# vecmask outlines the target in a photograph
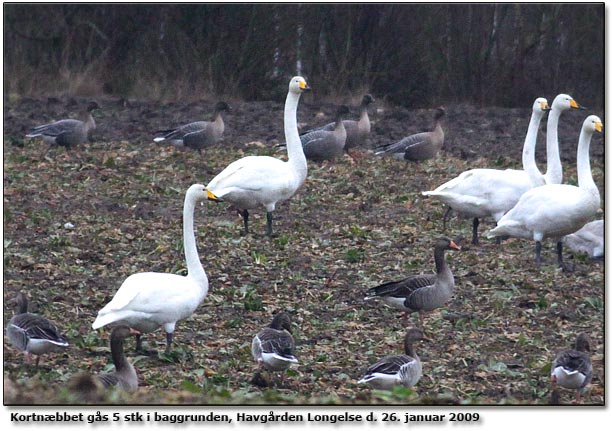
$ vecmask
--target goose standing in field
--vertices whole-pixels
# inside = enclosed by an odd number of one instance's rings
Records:
[[[184,249],[188,272],[186,276],[167,273],[145,272],[131,275],[123,283],[110,302],[99,311],[91,327],[97,329],[112,323],[126,325],[142,333],[149,333],[162,326],[166,333],[166,353],[170,352],[176,322],[191,316],[207,294],[209,286],[207,275],[199,259],[194,231],[194,212],[196,204],[207,198],[206,188],[199,184],[194,184],[186,191],[183,213],[183,235]],[[136,349],[141,350],[141,335],[136,335],[137,344]]]
[[[360,384],[367,384],[373,388],[377,389],[390,390],[394,387],[401,385],[407,387],[411,387],[416,385],[422,376],[422,363],[415,351],[413,344],[418,340],[432,341],[424,335],[422,330],[416,328],[412,328],[407,331],[404,340],[404,348],[405,354],[386,357],[373,364],[367,369],[364,377],[357,382]]]
[[[79,119],[65,119],[33,128],[26,136],[28,138],[43,137],[43,142],[48,145],[44,155],[53,147],[58,146],[62,146],[68,149],[83,143],[87,141],[91,132],[95,129],[96,125],[95,121],[92,115],[92,110],[99,109],[99,105],[94,101],[88,103],[85,110],[81,114]]]
[[[584,110],[586,108],[577,103],[572,97],[566,94],[558,94],[553,101],[547,122],[546,135],[547,170],[544,176],[546,184],[561,184],[563,179],[562,168],[559,151],[558,132],[558,125],[559,119],[562,113],[568,110],[577,109]]]
[[[196,150],[200,153],[202,149],[213,145],[220,140],[224,132],[225,127],[222,113],[230,110],[229,104],[222,102],[218,102],[215,106],[212,121],[199,121],[190,123],[173,129],[158,131],[158,133],[164,133],[164,135],[159,137],[154,138],[154,142],[158,142],[169,141],[174,147],[187,147]]]
[[[138,387],[138,377],[135,368],[126,358],[124,352],[124,341],[130,334],[139,335],[139,332],[126,326],[122,325],[114,328],[111,334],[110,341],[112,360],[116,370],[112,372],[98,374],[97,377],[104,387],[117,387],[126,391],[131,392],[135,391]]]
[[[294,354],[295,344],[291,331],[291,321],[288,313],[277,313],[269,326],[264,328],[255,335],[252,341],[251,351],[254,358],[257,363],[264,368],[271,371],[280,371],[289,368],[291,364],[298,363],[298,361]]]
[[[434,257],[436,270],[436,274],[429,274],[413,275],[398,281],[389,282],[367,290],[366,301],[376,298],[380,298],[388,305],[405,312],[404,324],[408,314],[417,311],[423,328],[423,312],[433,310],[442,306],[452,297],[455,284],[453,275],[445,260],[445,251],[452,249],[461,250],[450,238],[443,237],[437,240],[434,250]]]
[[[350,112],[347,106],[341,105],[337,109],[334,129],[330,131],[326,130],[316,130],[299,137],[301,141],[305,155],[308,160],[319,161],[329,160],[334,161],[337,156],[342,156],[347,138],[347,132],[344,125],[343,117]]]
[[[444,132],[442,128],[442,119],[445,115],[445,110],[442,108],[436,108],[434,115],[434,126],[432,131],[419,133],[408,136],[395,143],[380,146],[375,149],[375,155],[389,154],[398,159],[417,161],[426,160],[435,157],[442,147],[444,142]]]
[[[371,129],[371,125],[368,113],[368,107],[370,104],[375,102],[375,99],[369,94],[365,94],[362,99],[359,111],[359,120],[343,120],[343,124],[346,131],[346,142],[343,150],[350,156],[354,158],[354,156],[348,151],[354,148],[364,146]],[[306,131],[301,134],[302,136],[317,130],[322,130],[333,131],[336,125],[335,122],[327,124],[324,126]]]
[[[555,391],[558,385],[570,389],[576,390],[576,396],[575,403],[579,403],[583,392],[592,379],[593,375],[593,370],[591,360],[589,355],[590,349],[588,334],[582,333],[578,335],[575,344],[575,349],[571,349],[560,352],[556,357],[551,367],[551,378],[553,389]]]
[[[604,220],[597,220],[588,223],[574,233],[566,236],[563,239],[563,243],[576,253],[584,253],[593,259],[600,259],[604,257],[604,241],[605,235],[604,224]]]
[[[439,200],[448,205],[449,209],[444,216],[444,227],[451,208],[464,217],[473,218],[472,244],[479,244],[478,233],[479,218],[492,217],[497,221],[516,204],[523,193],[531,188],[544,184],[544,179],[537,167],[535,160],[535,150],[538,130],[543,114],[549,110],[547,100],[541,97],[534,100],[531,117],[524,143],[522,156],[523,170],[508,169],[504,170],[490,169],[470,169],[432,191],[423,192],[423,196],[429,196]]]
[[[559,184],[549,184],[531,189],[521,196],[517,204],[498,221],[496,227],[488,232],[487,237],[508,236],[535,240],[536,263],[541,265],[541,243],[544,238],[554,238],[557,242],[558,264],[562,266],[562,237],[578,230],[596,214],[600,206],[600,194],[592,176],[589,157],[589,149],[592,136],[595,131],[602,132],[603,125],[599,117],[592,115],[585,119],[580,134],[577,153],[577,164],[578,186]]]
[[[21,292],[16,295],[15,301],[17,306],[17,313],[12,317],[7,326],[6,333],[9,341],[12,346],[23,352],[27,361],[31,361],[31,355],[37,355],[36,362],[37,368],[38,366],[41,354],[64,350],[69,347],[69,343],[65,337],[61,335],[55,324],[40,315],[28,312],[28,301],[26,295]]]
[[[287,162],[268,156],[248,156],[233,162],[209,182],[206,187],[209,199],[215,201],[226,201],[236,206],[242,215],[245,229],[244,234],[248,234],[248,224],[249,210],[262,206],[266,208],[267,214],[267,235],[272,236],[272,213],[275,209],[277,203],[288,199],[295,194],[304,181],[307,175],[307,163],[297,129],[297,106],[302,93],[310,89],[303,77],[297,76],[291,79],[284,109],[284,129],[287,146],[288,158]]]

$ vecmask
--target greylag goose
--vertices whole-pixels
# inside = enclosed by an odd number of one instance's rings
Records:
[[[252,341],[251,351],[254,358],[257,363],[264,368],[271,371],[280,371],[289,368],[291,364],[298,363],[298,361],[294,354],[295,344],[291,331],[291,321],[288,313],[278,313],[274,317],[270,325],[264,328],[255,335]]]
[[[338,156],[342,155],[347,137],[347,132],[344,125],[343,117],[350,112],[347,106],[342,105],[337,109],[334,129],[332,131],[324,130],[316,130],[299,137],[303,146],[305,156],[308,160],[319,161],[329,160],[333,161]]]
[[[218,102],[215,106],[212,121],[199,121],[190,123],[173,129],[158,131],[158,133],[163,133],[163,136],[154,138],[154,142],[158,142],[169,141],[174,147],[187,147],[196,150],[200,153],[202,149],[213,145],[220,140],[224,132],[225,127],[222,113],[230,110],[229,104],[223,102]]]
[[[287,145],[288,158],[287,162],[268,156],[248,156],[233,162],[209,182],[206,187],[209,199],[215,201],[226,201],[237,207],[243,217],[244,227],[244,235],[248,234],[248,224],[249,210],[262,206],[266,208],[267,222],[267,235],[272,236],[272,213],[275,209],[277,203],[291,198],[297,191],[303,183],[307,175],[307,163],[297,129],[297,106],[302,93],[310,89],[303,77],[297,76],[291,79],[284,109],[284,128]]]
[[[578,186],[562,184],[548,184],[528,190],[520,198],[516,205],[499,220],[496,227],[488,232],[488,238],[499,236],[511,236],[535,241],[535,258],[536,264],[541,264],[541,252],[542,240],[546,238],[554,238],[557,243],[557,251],[558,263],[562,267],[562,237],[577,231],[596,214],[600,206],[600,194],[592,176],[589,157],[589,149],[592,136],[594,132],[602,132],[603,125],[599,117],[592,115],[585,119],[580,134],[577,153],[577,164]]]
[[[572,234],[568,235],[563,238],[563,243],[576,253],[584,253],[593,259],[599,259],[604,257],[604,239],[605,235],[604,226],[604,220],[597,220],[588,223],[579,230]]]
[[[167,273],[145,272],[130,275],[123,283],[110,302],[99,311],[92,328],[97,329],[109,324],[114,323],[126,325],[142,333],[149,333],[163,326],[166,333],[166,353],[170,352],[174,332],[177,321],[190,317],[208,293],[209,284],[207,276],[199,258],[194,231],[194,211],[197,203],[207,199],[206,189],[203,185],[193,184],[186,192],[183,211],[183,237],[184,251],[187,264],[187,275],[183,276]],[[136,349],[141,350],[141,336],[136,334]]]
[[[88,103],[85,110],[81,114],[79,119],[65,119],[33,128],[26,136],[28,138],[42,137],[44,142],[48,145],[46,152],[52,147],[57,146],[62,146],[68,148],[74,147],[87,141],[91,132],[95,129],[96,125],[95,121],[92,115],[92,110],[99,109],[99,105],[94,101]]]
[[[26,295],[21,292],[16,295],[15,301],[17,306],[17,313],[10,320],[7,326],[6,331],[8,339],[11,345],[24,353],[27,361],[31,360],[31,355],[37,355],[36,362],[37,367],[39,363],[40,355],[51,352],[64,350],[69,347],[69,343],[65,337],[61,335],[55,324],[40,315],[28,312],[28,301]]]
[[[365,94],[362,99],[359,110],[359,120],[343,120],[343,124],[346,130],[346,142],[343,150],[350,156],[353,157],[349,150],[358,147],[364,146],[371,129],[371,126],[368,113],[368,107],[370,104],[375,102],[375,99],[369,94]],[[301,135],[305,135],[317,130],[323,130],[332,131],[335,127],[335,122],[327,124],[324,126],[303,132]]]
[[[112,360],[116,370],[112,372],[98,374],[97,377],[104,387],[117,387],[126,391],[131,392],[135,391],[138,387],[138,377],[135,368],[127,359],[124,353],[124,341],[130,334],[139,335],[138,331],[131,329],[123,324],[114,328],[111,334],[110,341]]]
[[[381,146],[375,149],[375,155],[389,154],[398,159],[417,161],[426,160],[435,157],[442,147],[444,142],[444,132],[442,128],[442,119],[445,115],[445,110],[442,108],[436,108],[434,115],[434,126],[432,130],[428,132],[423,132],[411,135],[402,139],[398,142]]]
[[[555,391],[558,385],[565,388],[576,390],[576,403],[580,402],[582,393],[590,382],[593,375],[593,370],[591,360],[589,355],[590,349],[588,334],[582,333],[578,335],[575,344],[575,348],[562,351],[556,357],[551,366],[551,378],[553,389]]]
[[[407,331],[404,340],[404,348],[405,354],[386,357],[373,364],[367,369],[364,377],[357,382],[360,384],[366,384],[376,389],[391,390],[393,387],[401,385],[407,387],[411,387],[417,384],[422,375],[422,363],[415,351],[413,344],[418,340],[432,341],[424,335],[422,330],[416,328],[412,328]]]
[[[389,282],[367,290],[366,301],[376,298],[380,298],[388,305],[403,311],[406,313],[419,312],[419,317],[423,328],[423,312],[433,310],[442,306],[452,297],[455,283],[453,275],[445,260],[444,254],[446,250],[454,249],[461,250],[450,238],[443,237],[437,240],[434,250],[434,257],[436,270],[436,274],[429,274],[413,275],[398,281]]]
[[[478,231],[479,219],[485,217],[492,217],[497,221],[516,204],[523,193],[532,188],[544,184],[544,179],[537,167],[535,160],[535,150],[539,125],[544,114],[549,110],[547,100],[540,97],[535,100],[532,106],[532,112],[523,148],[523,170],[472,169],[462,173],[457,177],[443,184],[432,191],[423,192],[423,196],[429,196],[439,200],[449,206],[449,210],[444,215],[444,229],[451,209],[465,217],[473,218],[472,235],[472,244],[479,244]]]

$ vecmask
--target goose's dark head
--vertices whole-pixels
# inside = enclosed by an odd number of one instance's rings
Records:
[[[362,103],[365,105],[368,105],[376,101],[375,100],[375,99],[369,94],[365,94],[362,99]]]
[[[219,112],[224,111],[228,112],[232,110],[231,109],[229,105],[225,102],[221,101],[222,102],[217,102],[215,106],[215,111]]]
[[[580,333],[576,339],[575,348],[576,351],[589,352],[590,352],[590,341],[589,336],[585,333]]]
[[[269,326],[274,329],[280,330],[284,329],[291,333],[291,320],[288,314],[284,312],[276,314]]]

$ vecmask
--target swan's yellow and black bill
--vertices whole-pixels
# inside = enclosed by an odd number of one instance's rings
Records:
[[[603,129],[603,125],[602,122],[597,122],[595,125],[596,132],[597,131],[601,133]]]
[[[206,189],[207,196],[209,200],[217,201],[221,201],[220,200],[213,192],[208,189]]]

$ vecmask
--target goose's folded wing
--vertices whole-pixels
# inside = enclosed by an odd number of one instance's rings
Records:
[[[31,131],[27,136],[45,135],[50,136],[58,136],[67,132],[73,131],[83,123],[79,120],[69,119],[62,120],[52,123],[39,126],[31,130]]]
[[[414,275],[398,281],[389,282],[375,287],[368,290],[368,296],[378,296],[382,297],[386,296],[399,297],[407,297],[417,290],[434,284],[436,280],[436,274],[427,274],[423,275]]]
[[[26,313],[15,316],[10,323],[17,327],[24,332],[26,336],[32,339],[46,340],[62,344],[67,343],[66,339],[60,334],[56,326],[49,320],[41,316],[30,313]]]
[[[257,334],[261,344],[262,353],[273,353],[285,357],[294,356],[294,348],[295,346],[293,338],[287,331],[281,331],[270,328],[265,328]]]
[[[309,134],[313,132],[322,131],[333,131],[335,127],[335,123],[329,123],[325,125],[307,130],[300,133],[300,137]]]
[[[398,372],[400,368],[408,363],[415,361],[415,359],[407,355],[396,355],[388,357],[382,359],[373,364],[366,370],[366,374],[369,375],[376,373],[387,374],[394,374]]]

